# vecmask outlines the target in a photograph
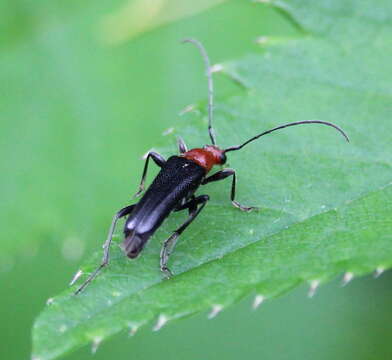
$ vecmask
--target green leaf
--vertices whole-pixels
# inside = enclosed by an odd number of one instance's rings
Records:
[[[391,4],[386,0],[374,4],[355,1],[323,1],[298,0],[271,2],[302,30],[304,37],[294,40],[267,38],[259,39],[263,50],[221,65],[223,73],[241,84],[236,94],[217,101],[215,119],[218,143],[225,147],[239,143],[257,133],[282,123],[307,119],[320,119],[336,122],[350,135],[352,143],[348,144],[330,128],[314,125],[291,128],[265,137],[236,153],[229,153],[228,161],[238,174],[238,200],[244,204],[261,206],[261,212],[241,213],[229,203],[230,180],[206,186],[199,193],[209,193],[212,198],[200,216],[182,236],[171,258],[170,266],[176,276],[168,281],[163,280],[158,268],[159,249],[162,242],[185,218],[185,214],[173,214],[152,239],[140,258],[132,262],[125,258],[118,246],[112,245],[112,263],[85,292],[75,297],[70,288],[54,299],[35,322],[33,337],[33,354],[38,359],[52,359],[88,343],[98,345],[100,341],[124,329],[133,332],[146,323],[158,329],[168,321],[203,311],[210,311],[211,317],[232,303],[252,292],[257,294],[256,302],[275,297],[304,282],[315,286],[345,271],[347,279],[390,267],[392,262],[392,224],[390,216],[392,209],[392,134],[390,124],[392,86],[390,54],[392,49]],[[188,112],[186,120],[189,125],[180,132],[192,147],[207,142],[206,113]],[[82,269],[85,274],[93,271],[102,257],[99,250]]]

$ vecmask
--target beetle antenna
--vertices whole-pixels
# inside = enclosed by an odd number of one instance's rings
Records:
[[[208,79],[208,130],[211,141],[213,145],[216,145],[215,134],[214,130],[212,126],[213,110],[213,82],[210,61],[207,52],[203,45],[197,39],[188,38],[181,41],[184,43],[191,43],[197,46],[203,58],[205,64],[206,70],[206,75]]]
[[[336,125],[332,123],[318,120],[305,120],[307,121],[303,121],[293,122],[279,126],[261,133],[253,137],[245,142],[241,145],[233,146],[228,148],[224,150],[225,153],[230,151],[234,151],[239,150],[249,143],[261,137],[277,130],[279,130],[288,127],[305,124],[320,124],[332,127],[338,131],[346,140],[349,143],[349,139],[345,132],[339,127]]]

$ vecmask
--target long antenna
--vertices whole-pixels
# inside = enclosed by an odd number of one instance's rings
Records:
[[[241,145],[235,146],[230,147],[224,150],[224,152],[234,151],[239,150],[249,143],[265,135],[275,131],[281,129],[288,127],[305,124],[320,124],[329,126],[334,128],[345,138],[348,143],[349,139],[345,132],[339,127],[336,125],[332,123],[318,120],[305,120],[307,121],[302,121],[294,122],[282,125],[266,131],[259,134],[253,137],[245,142]]]
[[[205,63],[206,71],[206,75],[208,79],[208,130],[211,141],[213,145],[216,145],[215,134],[214,130],[212,126],[213,110],[213,82],[211,69],[210,62],[206,49],[204,47],[197,39],[188,38],[181,41],[184,43],[191,43],[197,46],[202,56]]]

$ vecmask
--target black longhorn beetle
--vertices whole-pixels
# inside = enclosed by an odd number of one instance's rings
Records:
[[[329,122],[313,120],[288,123],[263,132],[249,139],[242,144],[224,149],[220,149],[216,144],[215,135],[212,125],[213,109],[213,83],[210,62],[206,50],[200,42],[194,39],[186,39],[182,41],[196,45],[204,59],[208,81],[208,130],[212,145],[206,145],[202,148],[196,148],[189,150],[182,138],[178,138],[178,149],[180,154],[172,156],[166,161],[159,153],[150,151],[147,156],[144,167],[139,188],[134,198],[140,196],[144,190],[149,161],[151,158],[161,169],[157,176],[137,204],[129,205],[120,210],[114,215],[107,238],[103,246],[104,252],[102,261],[98,268],[92,273],[76,291],[75,294],[79,294],[98,274],[109,262],[109,251],[114,231],[118,220],[127,216],[123,232],[125,237],[122,246],[123,250],[129,258],[136,258],[142,250],[149,239],[169,215],[174,211],[188,210],[189,215],[186,221],[174,231],[170,237],[164,241],[160,254],[160,269],[169,278],[172,274],[167,265],[169,258],[178,238],[181,234],[201,212],[209,199],[208,195],[194,196],[195,191],[202,185],[232,177],[231,194],[230,198],[233,206],[243,211],[248,212],[256,208],[244,206],[235,200],[236,180],[236,173],[234,169],[227,168],[220,170],[209,176],[207,175],[214,165],[224,165],[226,161],[226,153],[239,150],[251,142],[274,131],[288,127],[304,124],[320,124],[332,127],[342,134],[349,143],[349,138],[341,128]],[[70,283],[72,284],[76,281],[77,277]]]

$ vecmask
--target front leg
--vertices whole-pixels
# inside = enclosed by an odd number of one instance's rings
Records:
[[[141,195],[141,194],[144,190],[145,186],[145,181],[147,173],[149,161],[151,157],[157,165],[162,168],[165,165],[166,161],[160,154],[152,151],[150,151],[147,156],[145,163],[141,180],[138,191],[137,190],[136,194],[132,197],[135,198]]]
[[[228,168],[217,172],[214,174],[208,177],[203,180],[202,185],[204,185],[211,182],[218,181],[222,180],[230,176],[233,176],[231,191],[231,201],[233,205],[234,206],[239,209],[243,211],[250,212],[250,211],[258,209],[257,207],[248,207],[241,204],[237,201],[235,200],[236,182],[236,174],[234,169],[230,169]]]

